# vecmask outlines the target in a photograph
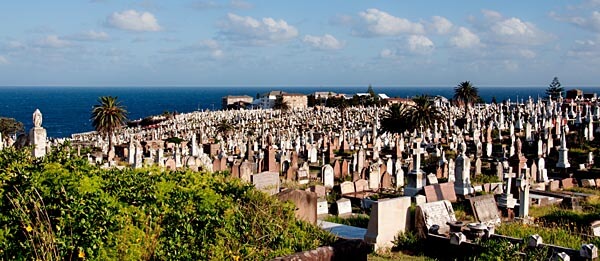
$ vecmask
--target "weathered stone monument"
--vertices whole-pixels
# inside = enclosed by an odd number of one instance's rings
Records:
[[[367,231],[364,238],[366,242],[370,243],[375,245],[375,250],[386,248],[391,248],[393,245],[393,241],[399,232],[403,232],[407,230],[410,223],[410,213],[409,209],[411,205],[411,201],[410,197],[398,197],[400,198],[386,199],[381,199],[378,201],[373,203]]]
[[[30,145],[33,145],[32,155],[37,158],[46,156],[46,145],[47,133],[45,129],[41,127],[42,123],[42,115],[38,108],[33,114],[33,127],[29,133],[29,139]]]
[[[456,158],[455,175],[456,180],[454,184],[454,190],[457,195],[464,195],[473,194],[474,191],[471,185],[470,178],[470,166],[471,166],[469,157],[466,154],[466,144],[462,143],[460,150],[460,155]]]
[[[407,177],[408,179],[408,183],[404,191],[404,195],[409,196],[413,196],[417,194],[422,190],[426,183],[426,177],[424,173],[421,169],[421,152],[422,154],[421,145],[421,138],[416,138],[413,142],[413,160],[412,162],[413,166],[412,170],[408,173]]]

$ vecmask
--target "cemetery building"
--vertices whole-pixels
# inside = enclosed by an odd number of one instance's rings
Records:
[[[245,95],[239,96],[229,95],[222,98],[222,109],[227,109],[231,107],[233,104],[233,106],[238,105],[238,106],[243,105],[248,105],[253,103],[253,99],[251,96]]]
[[[302,109],[307,108],[308,104],[307,100],[307,96],[303,94],[299,94],[283,93],[281,95],[283,103],[287,103],[289,105],[290,109]]]

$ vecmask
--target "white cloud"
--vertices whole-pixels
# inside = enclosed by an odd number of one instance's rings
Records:
[[[486,19],[489,20],[498,20],[502,19],[502,15],[498,12],[491,10],[490,10],[485,9],[481,11]]]
[[[549,40],[551,37],[550,35],[540,30],[532,23],[523,21],[518,18],[513,17],[499,21],[493,24],[491,28],[492,33],[494,33],[498,40],[504,42],[508,43],[521,44],[530,44],[535,45],[543,43]]]
[[[225,52],[218,41],[211,39],[206,39],[193,44],[174,49],[161,50],[160,53],[173,54],[185,54],[187,55],[193,53],[208,53],[212,59],[219,59],[225,56]]]
[[[585,17],[581,16],[561,17],[552,13],[551,16],[560,21],[565,21],[572,24],[577,26],[583,29],[598,33],[600,33],[600,12],[594,10],[589,16]]]
[[[200,42],[200,46],[204,47],[209,49],[210,53],[210,56],[214,59],[219,59],[223,57],[224,56],[224,52],[221,47],[219,43],[216,41],[211,39],[207,39]]]
[[[212,49],[216,49],[220,48],[220,46],[218,42],[214,40],[210,39],[206,39],[208,40],[202,40],[200,43],[201,46],[206,47]]]
[[[235,9],[250,9],[254,7],[254,5],[248,2],[241,0],[231,0],[229,6]]]
[[[519,49],[519,54],[524,58],[531,59],[535,58],[537,56],[536,52],[533,51],[528,49],[521,49],[520,51]]]
[[[482,10],[484,19],[480,21],[475,20],[471,21],[476,29],[478,29],[478,34],[484,36],[481,38],[492,44],[521,45],[541,45],[555,38],[552,34],[547,33],[540,29],[534,24],[516,17],[512,17],[508,18],[504,17],[498,12],[490,10]]]
[[[161,27],[158,22],[154,15],[148,12],[139,12],[135,10],[127,10],[122,12],[116,12],[112,14],[108,17],[106,21],[108,25],[117,28],[124,30],[140,32],[145,32],[160,31]]]
[[[599,60],[595,57],[600,57],[600,36],[595,40],[576,40],[574,45],[567,53],[567,57],[574,58],[588,60]]]
[[[446,34],[450,32],[453,28],[453,23],[444,17],[438,16],[433,16],[431,21],[428,25],[429,29],[439,34]]]
[[[258,20],[248,16],[244,17],[229,13],[226,20],[221,23],[221,32],[228,40],[242,44],[259,45],[267,45],[284,42],[288,41],[298,36],[298,31],[294,26],[290,25],[284,20],[278,20],[268,17]]]
[[[340,41],[333,36],[329,34],[324,34],[326,35],[320,36],[306,35],[303,40],[303,42],[311,46],[312,48],[320,50],[338,50],[344,47],[344,42]]]
[[[432,52],[435,47],[433,42],[428,38],[426,36],[420,35],[412,35],[407,38],[407,45],[410,52],[420,54],[428,54]]]
[[[449,39],[449,42],[452,46],[460,48],[470,48],[478,46],[481,44],[480,39],[479,37],[468,29],[464,27],[460,27],[457,31],[455,35]]]
[[[88,31],[73,35],[65,37],[67,39],[77,41],[106,41],[110,39],[110,36],[106,33],[107,32],[90,30],[91,31]]]
[[[3,56],[0,55],[0,65],[4,65],[9,64],[9,62],[7,58]]]
[[[390,59],[398,57],[397,56],[396,51],[391,49],[387,49],[387,48],[381,51],[379,55],[380,58]]]
[[[503,62],[502,60],[502,64],[507,71],[513,71],[513,72],[518,70],[519,69],[519,65],[516,61],[510,60],[504,60]]]
[[[36,45],[40,47],[51,48],[62,48],[67,47],[71,45],[71,42],[68,41],[63,39],[55,35],[49,35],[44,38],[37,41]]]
[[[360,25],[355,30],[355,34],[363,36],[394,36],[402,34],[422,34],[425,32],[424,27],[421,23],[410,22],[408,19],[396,17],[385,12],[373,8],[359,13],[359,17],[362,19]]]
[[[234,9],[251,9],[255,6],[254,5],[248,2],[241,0],[233,0],[228,3],[221,3],[214,1],[210,1],[200,0],[202,1],[197,1],[193,2],[190,6],[195,9],[201,10],[210,9],[223,9],[227,8]]]

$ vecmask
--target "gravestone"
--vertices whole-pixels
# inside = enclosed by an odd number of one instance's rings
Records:
[[[471,208],[476,220],[488,226],[495,226],[500,225],[501,221],[501,216],[500,216],[496,201],[493,195],[490,194],[486,195],[478,196],[469,198]]]
[[[289,189],[281,192],[276,195],[279,200],[283,202],[287,201],[291,201],[296,206],[295,213],[296,218],[303,220],[312,224],[316,224],[317,216],[317,195],[312,192],[303,191],[301,190]],[[260,174],[254,174],[253,179],[257,175],[262,175]],[[279,177],[277,175],[277,181],[279,181]]]
[[[341,171],[341,165],[340,160],[336,160],[334,163],[333,168],[333,173],[335,178],[337,179],[341,179],[342,176]]]
[[[323,183],[325,187],[329,188],[333,188],[334,184],[334,171],[331,165],[327,164],[322,167],[322,173]]]
[[[369,168],[369,187],[371,190],[375,190],[379,189],[380,183],[379,185],[380,181],[381,177],[380,178],[381,173],[380,172],[380,168],[378,164],[372,164]]]
[[[561,180],[561,185],[563,190],[573,188],[576,183],[576,180],[572,178],[566,178]]]
[[[401,166],[399,166],[395,171],[395,175],[396,189],[398,189],[404,186],[405,184],[404,176],[404,172]]]
[[[336,201],[337,209],[338,216],[342,217],[351,215],[352,213],[351,202],[350,200],[346,198],[343,198]]]
[[[387,171],[383,173],[381,177],[380,187],[386,189],[391,189],[392,187],[392,178],[390,174]]]
[[[349,172],[348,173],[349,168],[348,161],[344,160],[342,160],[341,167],[341,175],[343,179],[344,177],[344,179],[348,176]]]
[[[550,191],[558,191],[560,188],[560,181],[558,180],[553,180],[549,182],[549,186],[547,186],[547,190]]]
[[[434,174],[428,174],[427,177],[427,183],[430,185],[438,184],[438,180],[436,175]]]
[[[454,191],[454,184],[451,182],[447,182],[433,185],[429,185],[424,187],[425,196],[428,202],[433,202],[443,200],[448,200],[451,202],[457,202],[457,197]]]
[[[251,176],[253,173],[254,163],[247,162],[243,162],[240,166],[239,175],[242,180],[247,182],[251,182]]]
[[[174,159],[170,158],[165,162],[165,165],[166,169],[173,171],[177,170],[176,169],[176,164]]]
[[[309,188],[309,191],[316,193],[319,198],[322,198],[326,196],[326,188],[324,186],[318,185],[314,185]]]
[[[267,172],[277,172],[279,169],[277,165],[276,158],[275,159],[276,150],[272,148],[270,148],[266,150],[265,157],[264,161],[265,159],[263,170]]]
[[[398,233],[407,231],[409,229],[410,219],[410,210],[411,202],[410,197],[398,197],[400,198],[386,199],[381,199],[378,201],[373,203],[367,231],[364,237],[364,239],[367,243],[374,244],[375,250],[384,249],[393,247],[393,242]]]
[[[252,175],[251,177],[252,183],[256,188],[270,195],[276,195],[279,191],[280,180],[279,179],[279,173],[275,172],[263,172],[261,173]]]
[[[600,237],[600,220],[595,220],[597,221],[593,221],[590,225],[590,229],[593,236],[594,235],[596,237]]]
[[[415,214],[415,225],[418,233],[421,237],[425,238],[430,228],[434,225],[439,225],[439,230],[437,231],[441,234],[445,234],[448,233],[450,229],[446,222],[453,222],[457,221],[453,208],[449,200],[443,200],[429,203],[425,203],[417,206]]]
[[[369,182],[363,179],[360,179],[354,182],[355,191],[358,192],[368,191],[369,189]]]
[[[327,216],[329,212],[328,208],[328,204],[326,199],[320,198],[317,201],[317,217],[320,217]]]
[[[302,185],[310,183],[309,182],[309,175],[308,171],[304,168],[300,168],[299,170],[298,168],[297,174],[298,180],[298,184]]]
[[[354,183],[349,181],[346,181],[340,184],[340,186],[341,194],[344,195],[348,194],[355,193],[355,188]]]

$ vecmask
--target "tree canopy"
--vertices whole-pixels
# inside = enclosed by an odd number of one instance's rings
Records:
[[[454,89],[455,93],[453,97],[454,101],[457,105],[466,106],[470,106],[477,102],[479,102],[481,99],[478,93],[478,88],[474,87],[470,81],[463,81],[457,85]]]
[[[420,95],[413,98],[414,104],[405,104],[401,103],[390,106],[384,113],[381,123],[383,130],[394,133],[398,133],[415,129],[420,129],[421,125],[425,129],[434,127],[435,122],[443,120],[443,114],[440,109],[434,105],[430,96],[426,95]]]
[[[13,118],[1,117],[0,118],[0,132],[4,135],[12,135],[22,133],[24,132],[24,128],[23,123],[20,122]]]
[[[91,115],[92,124],[97,131],[104,134],[112,134],[116,130],[123,126],[127,118],[127,112],[118,99],[118,97],[108,96],[103,96],[98,99],[99,104],[94,105]]]
[[[559,97],[564,92],[564,88],[562,87],[558,77],[554,77],[552,81],[549,85],[549,86],[546,90],[546,95],[555,99]]]

